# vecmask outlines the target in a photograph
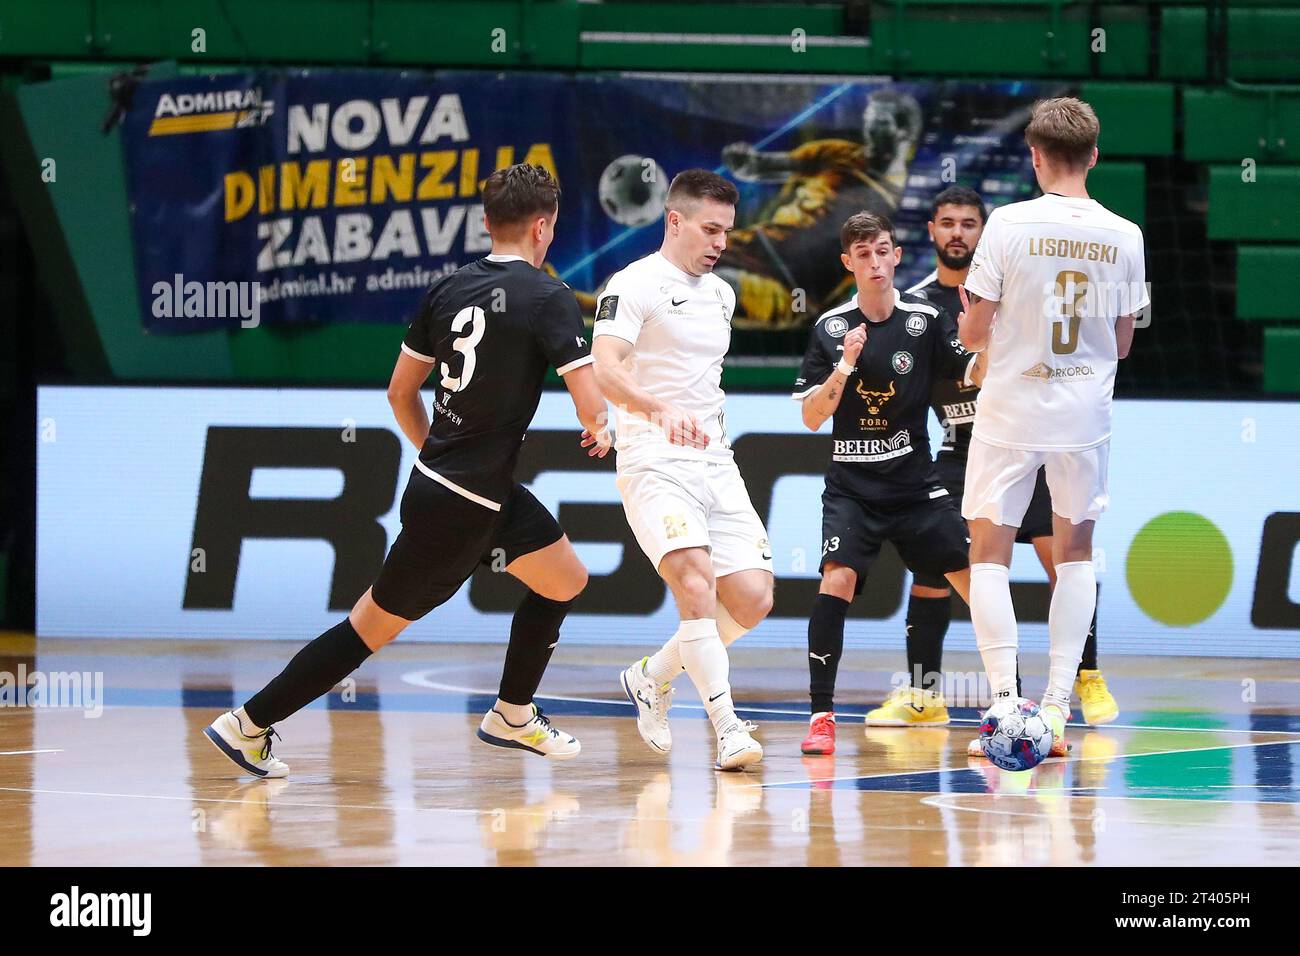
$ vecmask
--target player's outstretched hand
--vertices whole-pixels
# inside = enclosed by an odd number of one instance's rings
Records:
[[[843,357],[845,362],[850,365],[855,365],[867,340],[867,327],[864,322],[857,327],[851,330],[845,336],[843,346]]]
[[[588,457],[604,458],[611,449],[613,442],[612,432],[607,428],[593,435],[587,430],[583,430],[580,446],[587,449]]]
[[[723,148],[721,156],[723,164],[734,173],[748,170],[753,161],[755,150],[749,143],[737,142],[728,145]]]
[[[660,424],[670,443],[705,450],[709,443],[709,438],[693,415],[679,408],[669,405],[659,415]]]

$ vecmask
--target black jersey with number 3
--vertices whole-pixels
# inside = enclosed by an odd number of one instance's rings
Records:
[[[814,324],[793,397],[804,400],[828,378],[842,356],[844,335],[860,324],[867,324],[867,340],[833,418],[832,453],[826,476],[826,490],[888,504],[913,499],[934,486],[927,423],[932,388],[936,380],[964,378],[973,357],[959,343],[955,323],[945,310],[923,300],[895,291],[895,309],[882,323],[869,322],[861,311],[856,297],[826,313]]]
[[[508,499],[521,443],[538,405],[546,371],[552,364],[561,375],[591,362],[590,346],[577,301],[569,287],[516,256],[487,256],[434,283],[426,293],[401,347],[406,354],[435,366],[428,384],[434,395],[430,431],[419,456],[419,470],[466,496],[496,511]]]

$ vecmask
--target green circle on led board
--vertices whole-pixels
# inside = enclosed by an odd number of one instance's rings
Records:
[[[1160,514],[1145,524],[1135,535],[1129,550],[1126,565],[1127,584],[1135,601],[1149,617],[1168,626],[1187,626],[1206,620],[1222,605],[1231,587],[1233,572],[1232,553],[1227,539],[1217,526],[1203,516],[1191,512],[1177,511]]]

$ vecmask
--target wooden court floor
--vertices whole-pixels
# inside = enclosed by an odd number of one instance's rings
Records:
[[[664,759],[642,745],[615,678],[637,651],[562,646],[542,687],[545,710],[584,744],[580,758],[562,764],[482,745],[473,734],[495,686],[503,648],[461,645],[394,646],[362,667],[356,683],[279,725],[276,751],[294,771],[282,782],[241,777],[199,733],[211,718],[256,691],[297,647],[289,644],[41,640],[0,636],[0,674],[102,674],[102,696],[85,689],[79,706],[0,706],[0,865],[33,865],[1188,865],[1292,865],[1300,856],[1300,662],[1113,658],[1102,661],[1123,713],[1107,728],[1070,727],[1073,754],[1024,774],[1010,774],[964,756],[976,711],[958,710],[949,728],[864,731],[859,714],[884,696],[899,654],[847,654],[841,673],[839,751],[834,757],[802,758],[797,747],[806,727],[806,673],[799,652],[741,648],[733,657],[733,686],[767,753],[757,771],[724,775],[712,771],[712,738],[693,692],[683,680],[673,714],[674,750]],[[1045,661],[1025,660],[1028,689],[1039,687]],[[948,655],[951,669],[977,667],[972,655]]]

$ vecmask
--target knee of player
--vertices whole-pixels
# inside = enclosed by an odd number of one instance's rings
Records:
[[[828,564],[823,571],[820,592],[849,601],[853,601],[857,580],[857,574],[853,569],[843,565],[837,565]]]
[[[565,602],[575,600],[585,589],[589,581],[589,574],[587,568],[579,561],[575,568],[570,571],[561,579],[547,589],[550,593],[541,595],[554,601]]]
[[[769,584],[764,588],[749,594],[739,616],[733,615],[739,624],[748,629],[753,629],[769,615],[773,607],[774,600],[773,587]]]

